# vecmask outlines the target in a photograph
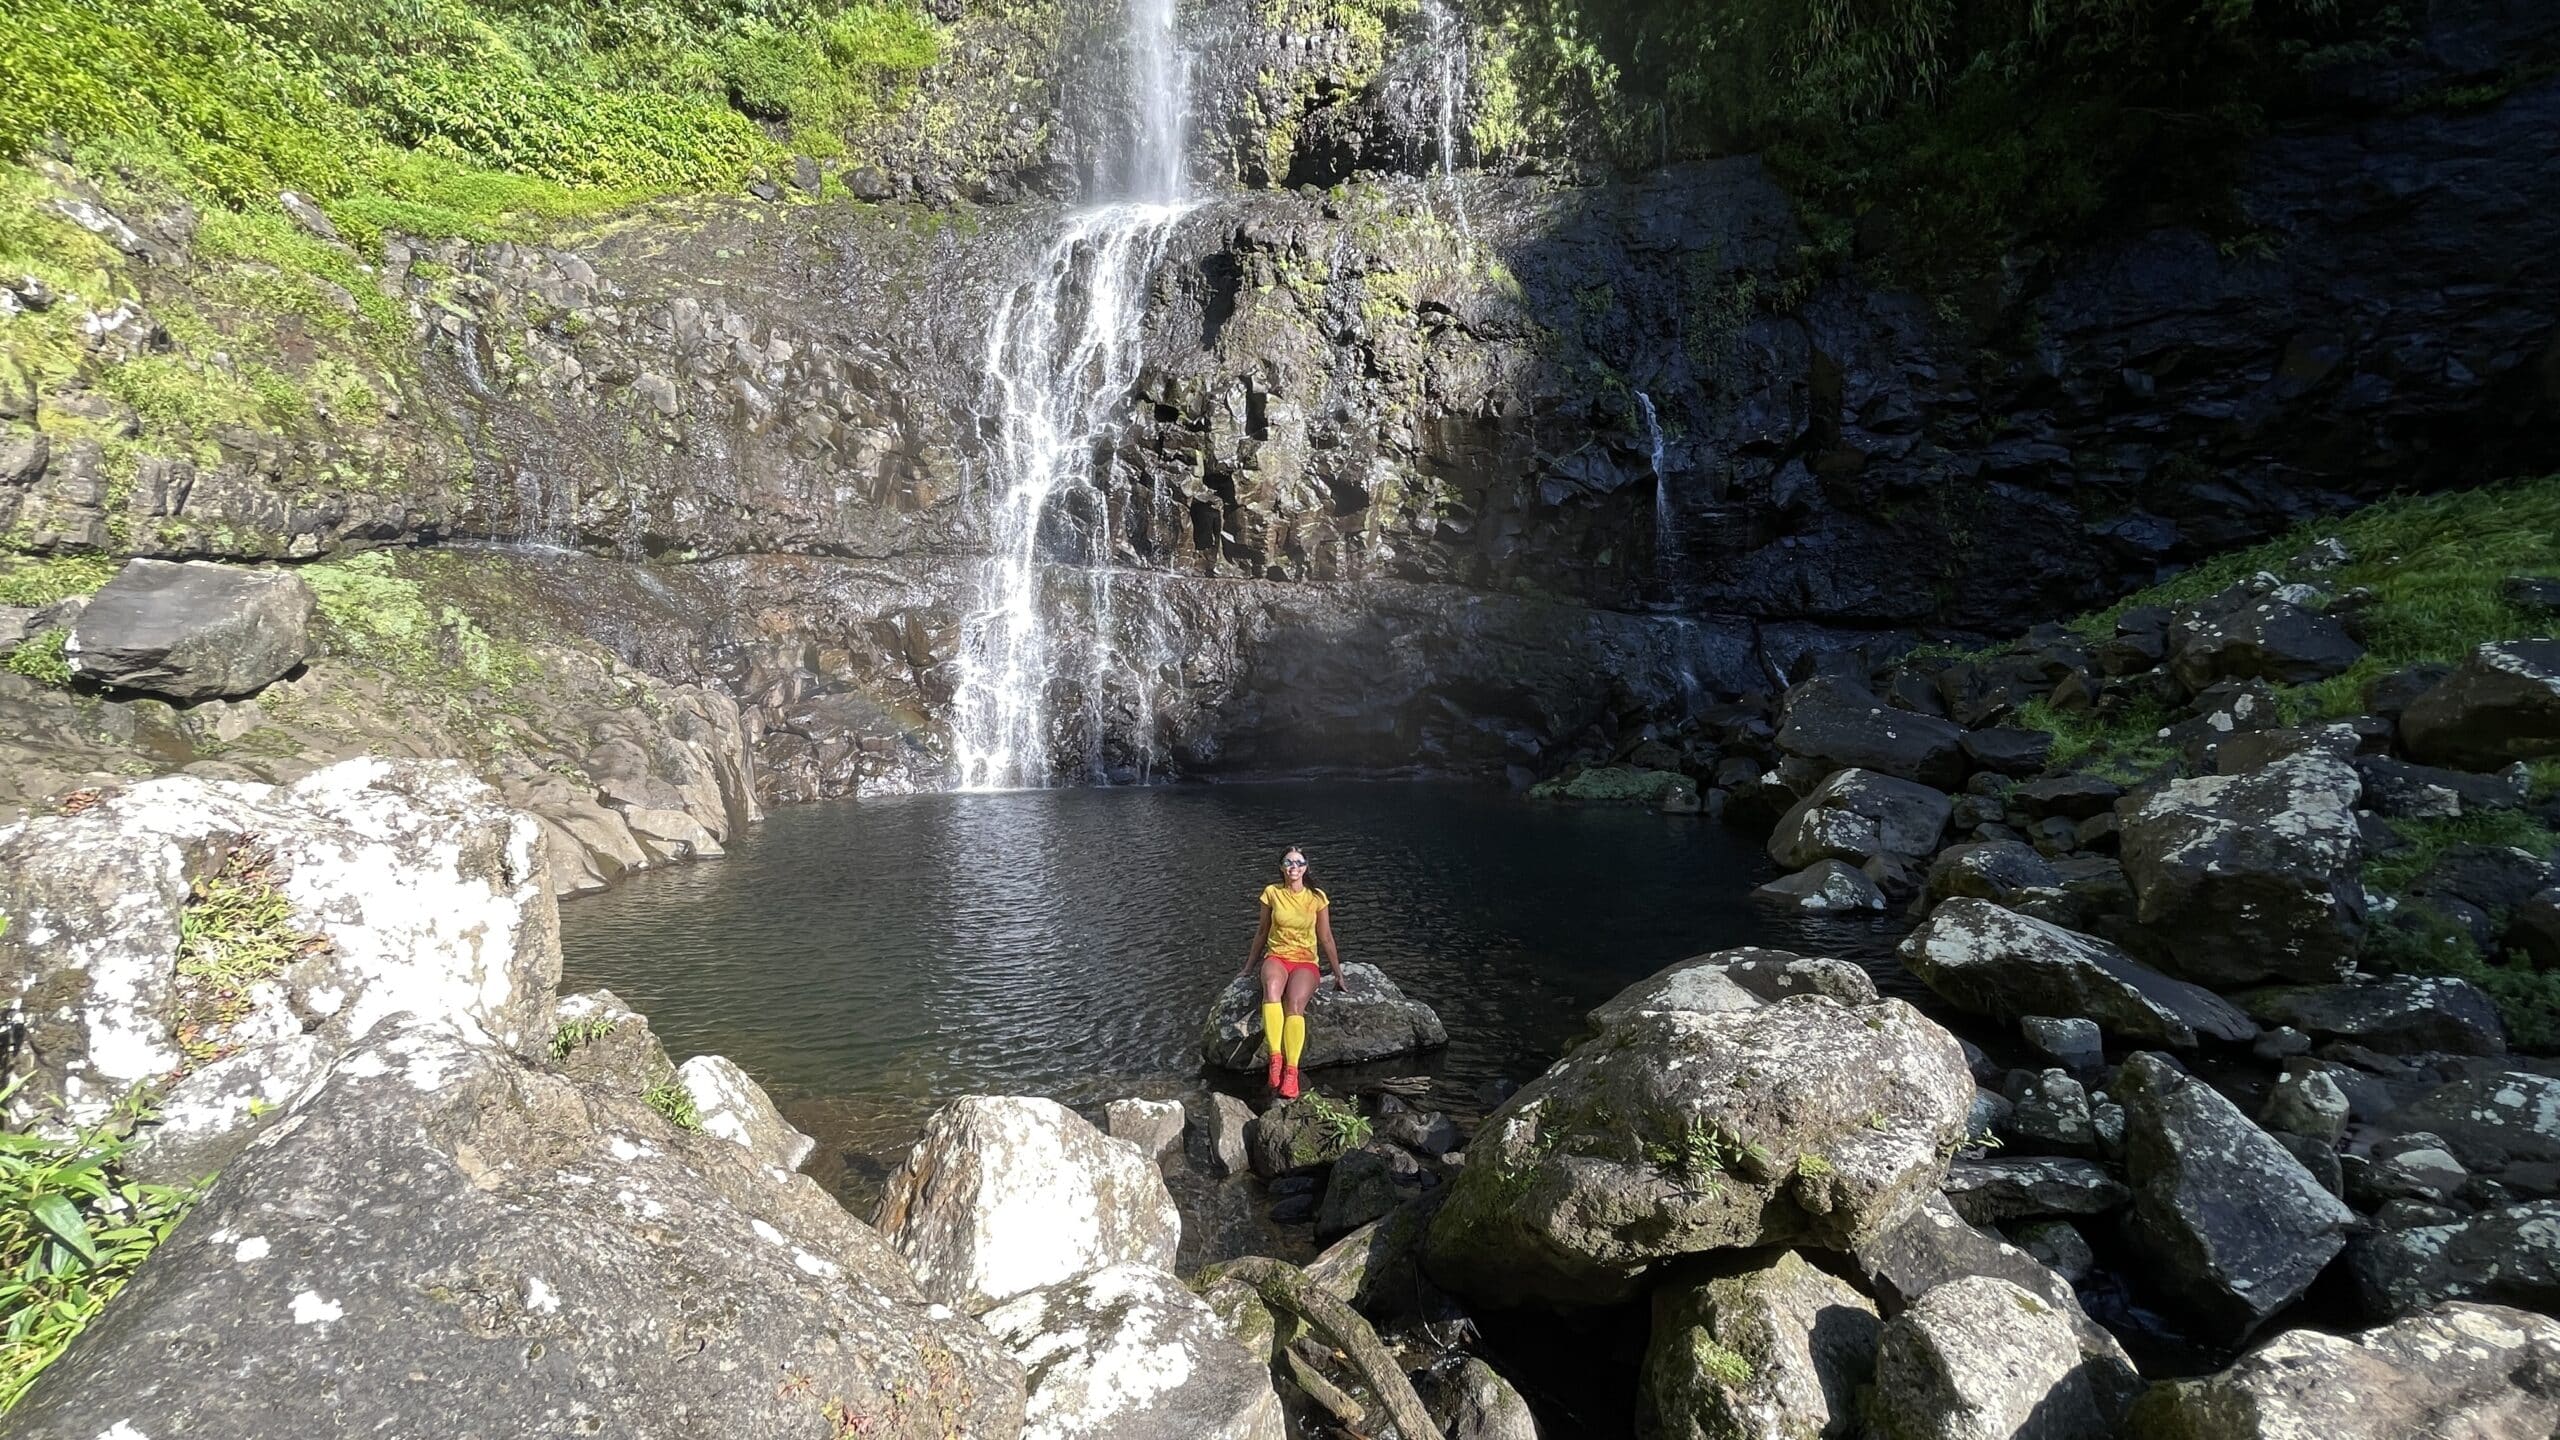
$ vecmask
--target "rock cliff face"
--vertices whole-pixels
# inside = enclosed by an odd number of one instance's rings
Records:
[[[1813,265],[1791,201],[1748,156],[1594,186],[1543,176],[1440,176],[1420,34],[1364,38],[1299,16],[1215,5],[1199,19],[1193,170],[1212,196],[1172,225],[1143,297],[1143,354],[1127,415],[1045,517],[1057,773],[1081,779],[1306,767],[1489,769],[1772,681],[1801,651],[1876,632],[1999,630],[2105,599],[2195,556],[2394,488],[2459,482],[2552,464],[2560,281],[2542,223],[2560,194],[2537,138],[2560,126],[2560,82],[2541,80],[2471,110],[2391,108],[2351,90],[2328,121],[2261,141],[2234,198],[2246,244],[2168,227],[2018,270],[1998,294],[1933,303]],[[465,538],[565,547],[611,563],[590,593],[683,592],[687,603],[600,604],[571,618],[628,660],[649,644],[632,617],[680,608],[681,681],[718,681],[746,705],[772,800],[942,783],[961,631],[981,605],[1000,467],[985,335],[1076,195],[1110,191],[1108,122],[1126,66],[1085,62],[1073,14],[1034,38],[1050,122],[991,130],[1005,81],[955,60],[943,110],[976,120],[905,137],[871,204],[668,203],[551,245],[391,242],[373,281],[411,326],[396,399],[295,432],[115,465],[98,433],[151,426],[93,389],[41,395],[14,409],[87,421],[0,436],[0,526],[19,547],[249,560]],[[190,215],[126,214],[125,296],[90,299],[97,365],[172,348],[158,313],[199,303]],[[2391,83],[2468,73],[2438,45]],[[108,198],[57,166],[65,203]]]

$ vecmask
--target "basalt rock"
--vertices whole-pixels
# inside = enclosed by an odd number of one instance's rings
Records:
[[[2191,980],[2222,986],[2274,979],[2320,982],[2339,980],[2350,969],[2362,943],[2366,915],[2358,872],[2362,839],[2353,813],[2363,785],[2352,766],[2326,754],[2306,753],[2279,760],[2254,773],[2172,781],[2122,809],[2122,859],[2149,949],[2159,962]]]
[[[2498,1056],[2506,1050],[2504,1026],[2495,1003],[2470,982],[2452,977],[2407,975],[2353,984],[2281,988],[2251,992],[2239,1001],[2262,1024],[2290,1026],[2320,1039],[2342,1039],[2392,1055],[2437,1052]]]
[[[982,1315],[981,1322],[1013,1355],[1029,1377],[1023,1440],[1282,1440],[1287,1430],[1267,1363],[1238,1344],[1212,1309],[1169,1274],[1146,1265],[1120,1264],[1016,1297]]]
[[[226,1166],[212,1191],[11,1417],[13,1435],[88,1440],[103,1434],[180,1434],[258,1440],[280,1434],[409,1433],[426,1423],[448,1434],[569,1436],[592,1431],[657,1436],[821,1433],[836,1414],[865,1416],[872,1434],[916,1440],[1017,1433],[1023,1418],[1023,1371],[983,1330],[926,1301],[898,1255],[806,1177],[778,1175],[729,1142],[676,1129],[630,1094],[540,1070],[467,1028],[401,1017],[341,1053],[316,1092]]]
[[[1805,868],[1825,859],[1843,860],[1855,866],[1882,855],[1918,860],[1935,852],[1950,815],[1950,799],[1935,789],[1852,767],[1831,775],[1780,819],[1766,846],[1771,858],[1787,869]]]
[[[1307,1012],[1307,1039],[1300,1063],[1306,1069],[1366,1061],[1445,1045],[1447,1034],[1435,1011],[1421,1001],[1409,998],[1383,971],[1372,965],[1355,962],[1346,965],[1351,989],[1345,994],[1328,974],[1318,986]],[[1260,1010],[1260,987],[1255,977],[1237,977],[1218,994],[1202,1033],[1202,1056],[1210,1066],[1253,1074],[1264,1069],[1268,1054]]]
[[[1784,750],[1835,770],[1859,768],[1944,791],[1960,785],[1968,767],[1961,745],[1963,728],[1949,721],[1889,707],[1853,682],[1825,677],[1791,687],[1785,697],[1777,743]]]
[[[1798,995],[1749,1010],[1641,1012],[1616,1023],[1521,1090],[1484,1122],[1431,1232],[1427,1263],[1444,1287],[1493,1303],[1606,1303],[1632,1294],[1647,1268],[1684,1255],[1778,1243],[1845,1248],[1893,1223],[1933,1191],[1963,1133],[1974,1087],[1955,1039],[1898,1000],[1849,1007],[1823,996]]]
[[[2444,1223],[2392,1230],[2358,1237],[2349,1244],[2348,1267],[2367,1312],[2384,1319],[2402,1316],[2447,1300],[2480,1300],[2547,1311],[2560,1302],[2560,1203],[2548,1200],[2490,1210],[2462,1219],[2446,1215]]]
[[[64,641],[64,657],[72,672],[108,687],[191,701],[251,695],[303,663],[309,652],[308,625],[318,602],[309,587],[291,572],[136,559],[93,596]]]
[[[2411,755],[2424,762],[2475,770],[2495,769],[2516,761],[2560,754],[2560,640],[2538,639],[2481,644],[2451,675],[2410,703],[2400,718],[2401,737]]]
[[[1824,859],[1802,871],[1766,883],[1752,890],[1753,897],[1800,913],[1827,914],[1883,911],[1888,903],[1885,894],[1868,875],[1838,859]]]
[[[1938,907],[1923,926],[1904,941],[1899,952],[1905,965],[1936,993],[1962,1008],[2010,1021],[2029,1015],[2086,1016],[2110,1034],[2189,1048],[2206,1039],[2240,1043],[2255,1037],[2256,1027],[2245,1014],[2202,987],[2155,972],[2108,943],[1977,899],[1954,899]]]
[[[11,921],[0,941],[0,988],[26,1008],[28,1080],[11,1100],[18,1123],[94,1125],[138,1084],[161,1086],[160,1121],[142,1132],[139,1168],[148,1176],[193,1179],[221,1165],[327,1069],[332,1058],[396,1012],[447,1016],[530,1053],[549,1046],[559,965],[556,907],[543,884],[543,844],[536,824],[450,762],[354,760],[281,788],[174,776],[107,788],[77,814],[40,816],[0,831],[0,909]],[[263,945],[232,1006],[180,971],[187,912],[219,894],[235,909],[282,902],[275,916],[239,939]],[[191,958],[231,965],[228,952]]]
[[[2298,1436],[2337,1440],[2397,1440],[2417,1436],[2470,1437],[2541,1436],[2560,1428],[2560,1324],[2543,1315],[2491,1305],[2444,1304],[2377,1328],[2342,1337],[2307,1327],[2278,1336],[2214,1377],[2166,1383],[2145,1398],[2135,1416],[2136,1434],[2196,1440],[2269,1440]]]
[[[1936,1287],[1883,1327],[1876,1358],[1877,1413],[1885,1440],[1967,1440],[1994,1435],[2029,1440],[2077,1440],[2116,1433],[2132,1396],[2124,1375],[2083,1354],[2070,1315],[2027,1290],[1994,1276],[1972,1276]]]
[[[1840,1440],[1857,1432],[1857,1391],[1873,1378],[1879,1323],[1872,1300],[1789,1249],[1757,1267],[1675,1271],[1657,1284],[1651,1296],[1652,1320],[1641,1380],[1638,1434],[1653,1440]]]
[[[910,1155],[887,1183],[877,1223],[882,1236],[904,1257],[927,1295],[974,1314],[1019,1294],[1124,1263],[1167,1269],[1174,1263],[1180,1225],[1178,1212],[1155,1164],[1126,1141],[1111,1139],[1054,1101],[1028,1097],[968,1096],[938,1110]]]
[[[2185,1074],[2160,1055],[2136,1054],[2119,1070],[2114,1089],[2126,1110],[2125,1166],[2134,1194],[2129,1236],[2154,1265],[2153,1278],[2205,1332],[2232,1341],[2242,1340],[2300,1295],[2341,1248],[2354,1215],[2315,1180],[2289,1152],[2210,1086]]]
[[[1755,1009],[1791,995],[1821,994],[1848,1005],[1868,1005],[1878,997],[1873,981],[1862,968],[1849,962],[1758,947],[1743,947],[1704,954],[1674,964],[1625,989],[1589,1013],[1587,1020],[1593,1032],[1603,1032],[1643,1014],[1664,1011],[1717,1012]]]

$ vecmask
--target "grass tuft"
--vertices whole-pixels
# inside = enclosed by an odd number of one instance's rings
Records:
[[[550,1043],[550,1054],[555,1061],[565,1059],[578,1048],[610,1036],[619,1028],[619,1020],[613,1017],[598,1015],[562,1023],[558,1026]]]
[[[328,944],[294,925],[291,904],[270,873],[273,856],[254,836],[244,836],[229,849],[216,873],[193,884],[190,901],[181,914],[176,972],[179,982],[176,1039],[191,1063],[205,1063],[226,1053],[222,1034],[249,1012],[253,987],[280,974],[290,963]]]
[[[693,1099],[681,1084],[671,1080],[654,1085],[643,1094],[643,1103],[681,1130],[698,1132],[703,1128],[699,1112]]]
[[[21,641],[0,663],[0,668],[52,688],[67,689],[74,678],[66,656],[67,630],[50,629]]]

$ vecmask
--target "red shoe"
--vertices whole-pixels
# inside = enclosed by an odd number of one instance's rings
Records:
[[[1268,1088],[1276,1089],[1281,1085],[1284,1066],[1284,1057],[1282,1052],[1276,1050],[1269,1053],[1269,1059],[1266,1083]]]
[[[1278,1094],[1284,1100],[1293,1100],[1300,1095],[1300,1084],[1298,1068],[1294,1066],[1288,1066],[1283,1071],[1282,1076],[1278,1083]]]

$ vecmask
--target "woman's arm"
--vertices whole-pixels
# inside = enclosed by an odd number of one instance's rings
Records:
[[[1271,908],[1267,902],[1262,907],[1260,920],[1242,973],[1250,977],[1265,953],[1265,946],[1273,919]]]
[[[1325,959],[1331,964],[1338,989],[1347,994],[1350,989],[1330,927],[1329,905],[1316,913],[1316,933]]]

